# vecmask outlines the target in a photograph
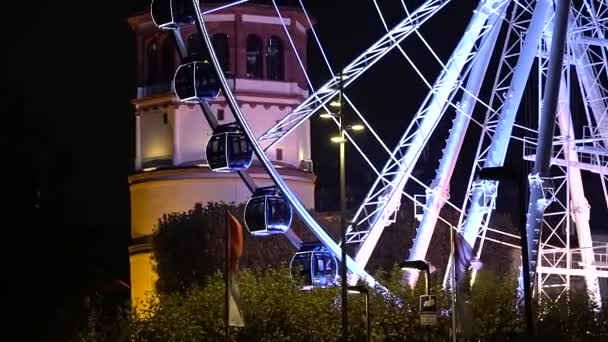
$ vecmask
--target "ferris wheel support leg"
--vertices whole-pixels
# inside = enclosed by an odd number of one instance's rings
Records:
[[[580,169],[573,166],[568,166],[567,173],[569,182],[570,202],[571,212],[575,223],[579,245],[581,249],[582,261],[587,274],[585,278],[588,292],[591,299],[596,305],[601,306],[601,299],[596,267],[592,264],[594,260],[594,256],[593,245],[589,222],[590,216],[590,206],[584,192],[584,188]],[[564,76],[562,76],[559,95],[559,101],[560,105],[557,116],[560,132],[565,148],[566,159],[576,165],[579,160],[575,149],[575,145],[571,142],[575,139],[572,122],[567,85]],[[569,269],[573,265],[568,265]]]
[[[482,40],[479,52],[473,62],[463,96],[456,110],[456,115],[434,180],[431,185],[432,192],[426,204],[424,214],[417,232],[408,260],[421,260],[425,259],[438,219],[439,214],[449,196],[449,186],[471,117],[476,103],[476,99],[478,95],[491,58],[502,23],[501,17],[508,5],[504,5],[501,11],[492,14],[488,20],[488,24],[493,26],[492,31]],[[418,273],[412,272],[409,278],[411,286],[417,281]]]
[[[527,286],[533,288],[537,266],[540,237],[544,212],[551,199],[545,198],[545,185],[542,178],[548,176],[552,154],[552,146],[555,126],[560,85],[568,24],[568,17],[570,6],[570,0],[561,0],[557,2],[555,14],[546,82],[542,103],[538,142],[533,170],[529,177],[529,185],[530,193],[526,226],[526,235],[528,255],[528,260],[523,260],[524,291],[528,291]]]
[[[400,203],[403,190],[420,156],[425,145],[439,122],[461,83],[465,66],[474,58],[478,51],[476,44],[481,38],[488,34],[492,27],[487,24],[487,19],[508,1],[502,0],[481,1],[474,13],[465,32],[436,81],[395,148],[391,153],[391,157],[384,166],[380,176],[372,186],[352,221],[359,223],[360,215],[372,207],[374,214],[366,219],[367,229],[354,259],[361,265],[366,265],[385,227],[389,224],[387,219],[396,209]],[[361,232],[353,232],[352,225],[347,232],[347,236]],[[387,176],[395,174],[389,183],[384,181]],[[352,277],[348,282],[356,284],[356,277]]]
[[[501,110],[500,116],[483,167],[496,167],[503,166],[517,112],[536,53],[537,49],[549,11],[551,2],[547,0],[538,0],[536,4],[518,60],[514,69],[509,89],[506,95],[506,100]],[[495,201],[498,181],[490,180],[477,180],[473,186],[472,197],[466,221],[464,222],[463,235],[469,245],[474,246],[484,218],[490,215]],[[450,257],[447,267],[451,267],[453,261]],[[444,285],[450,274],[446,273]]]

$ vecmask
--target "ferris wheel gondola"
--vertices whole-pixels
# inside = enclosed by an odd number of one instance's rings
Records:
[[[272,186],[270,187],[257,188],[252,197],[247,202],[245,206],[245,213],[244,217],[246,229],[254,236],[266,236],[276,234],[284,234],[290,227],[292,219],[292,209],[289,203],[280,193],[276,187]]]
[[[319,243],[304,245],[299,251],[295,253],[290,262],[290,271],[292,279],[299,284],[301,284],[303,290],[309,290],[315,288],[321,288],[330,287],[336,285],[338,280],[338,262],[335,256],[329,250]]]
[[[221,126],[215,130],[206,145],[206,158],[210,168],[216,172],[231,172],[248,169],[252,163],[253,155],[253,150],[245,135],[235,124]]]
[[[200,61],[196,60],[191,62],[180,65],[175,72],[174,81],[174,92],[180,101],[188,103],[198,103],[215,98],[220,93],[220,86],[217,74],[213,66],[207,61]]]

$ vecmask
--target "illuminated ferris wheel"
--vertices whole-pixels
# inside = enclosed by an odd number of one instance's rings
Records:
[[[354,254],[346,256],[349,283],[353,285],[360,280],[381,291],[387,291],[365,269],[385,227],[395,222],[398,209],[405,202],[413,203],[420,213],[416,236],[402,236],[414,240],[411,250],[402,257],[411,260],[425,260],[438,222],[443,222],[473,247],[477,258],[483,258],[483,250],[488,244],[497,243],[527,252],[530,283],[539,294],[558,296],[569,288],[573,278],[583,278],[592,298],[599,302],[598,277],[608,277],[608,247],[593,243],[589,221],[591,210],[584,192],[602,192],[604,202],[594,211],[605,212],[608,207],[608,139],[607,88],[608,76],[607,41],[605,36],[608,7],[599,0],[480,0],[460,40],[455,43],[450,58],[442,61],[432,46],[448,42],[425,37],[420,28],[440,12],[449,10],[450,0],[401,1],[403,18],[391,28],[376,0],[371,0],[386,33],[339,72],[335,72],[323,52],[330,76],[326,83],[314,89],[276,0],[271,0],[295,55],[313,93],[294,110],[259,136],[254,135],[226,81],[205,25],[205,14],[248,1],[239,1],[203,12],[197,0],[154,0],[151,7],[153,20],[158,27],[173,33],[182,61],[175,74],[174,91],[181,101],[199,104],[214,133],[206,146],[207,161],[216,172],[237,172],[253,194],[245,209],[245,224],[253,235],[285,234],[298,250],[291,263],[304,266],[309,287],[333,285],[337,279],[337,261],[342,259],[341,244],[353,245]],[[264,153],[315,114],[324,114],[341,130],[341,139],[354,147],[377,177],[349,224],[343,241],[335,241],[305,208]],[[411,99],[420,105],[395,146],[388,146],[348,94],[348,88],[391,52],[399,54],[405,64],[416,72],[429,91],[425,98]],[[499,191],[499,183],[509,182],[509,174],[492,172],[504,167],[509,145],[513,141],[523,142],[523,159],[531,162],[533,173],[524,176],[529,187],[529,201],[524,242],[520,236],[489,225]],[[431,183],[422,182],[413,172],[438,125],[449,117],[453,119],[435,177]],[[449,193],[449,186],[470,125],[476,125],[480,131],[474,159],[467,172],[469,179],[466,193]],[[342,107],[348,107],[384,150],[386,163],[378,168],[367,155],[366,146],[358,144],[341,117]],[[419,39],[439,66],[440,72],[429,78],[401,45],[408,39]],[[179,31],[184,25],[196,25],[209,53],[209,61],[189,55]],[[516,120],[526,85],[536,81],[535,111],[538,123],[525,124]],[[206,103],[221,92],[237,120],[231,125],[219,125]],[[255,154],[274,183],[269,187],[258,187],[246,172]],[[298,215],[320,243],[307,245],[289,228],[292,213]],[[581,101],[584,126],[573,124],[570,102],[575,97]],[[459,213],[458,222],[451,222],[439,214],[446,204]],[[589,177],[598,177],[601,186],[596,189],[583,189],[582,173]],[[407,183],[414,183],[426,190],[424,194],[408,193]],[[578,247],[570,244],[570,231],[576,232]],[[321,40],[311,25],[316,44],[322,53]],[[304,4],[301,0],[299,4],[310,23]],[[329,105],[337,101],[339,110]]]

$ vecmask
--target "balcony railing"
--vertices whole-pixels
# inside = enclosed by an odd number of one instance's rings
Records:
[[[173,91],[172,90],[172,82],[165,82],[161,83],[139,87],[138,88],[138,95],[137,93],[138,98],[140,98],[162,94]]]

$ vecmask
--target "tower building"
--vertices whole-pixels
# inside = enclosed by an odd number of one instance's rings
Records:
[[[154,289],[155,275],[153,269],[150,241],[155,226],[164,214],[189,211],[196,203],[221,202],[245,203],[251,194],[236,173],[220,173],[209,170],[205,154],[205,146],[212,133],[199,107],[179,102],[172,91],[172,80],[179,60],[171,36],[154,25],[149,10],[127,19],[135,33],[137,48],[137,96],[133,101],[135,117],[135,171],[129,178],[131,213],[131,244],[129,248],[131,277],[131,295],[133,302],[144,299],[147,293]],[[242,111],[257,136],[261,134],[298,106],[308,95],[305,77],[280,19],[276,14],[274,7],[260,4],[245,4],[205,14],[205,21],[212,38],[213,45]],[[314,194],[315,182],[310,153],[310,126],[306,122],[266,153],[307,208],[314,209]],[[293,42],[305,66],[308,21],[299,9],[282,8],[281,12]],[[221,125],[231,123],[234,119],[225,99],[220,95],[208,104]],[[193,24],[181,30],[190,54],[207,52]],[[255,160],[248,172],[259,186],[270,185],[270,179]]]

